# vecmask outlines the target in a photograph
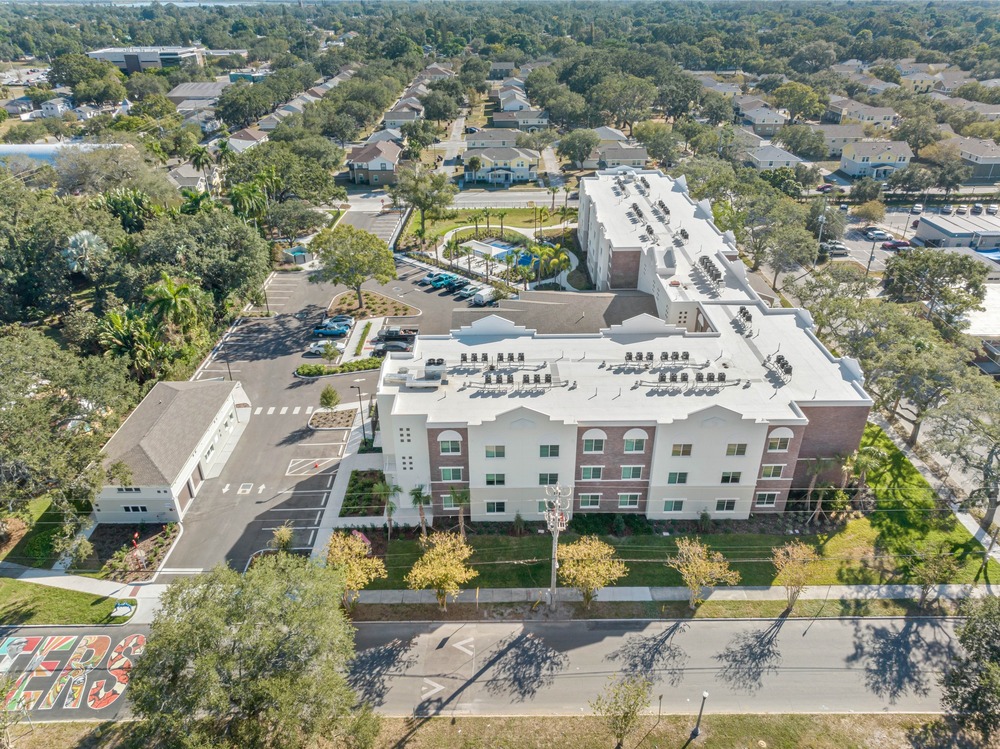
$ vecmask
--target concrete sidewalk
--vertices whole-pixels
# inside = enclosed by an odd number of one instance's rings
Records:
[[[839,600],[920,599],[920,586],[908,585],[831,585],[805,587],[800,596],[801,600]],[[604,602],[665,602],[688,601],[689,593],[685,587],[609,587],[601,590],[595,599]],[[463,603],[532,603],[537,601],[546,602],[549,594],[546,588],[474,588],[461,591],[455,601]],[[704,600],[725,601],[784,601],[787,596],[782,586],[766,587],[718,587],[706,596]],[[361,592],[358,602],[364,604],[436,604],[435,593],[429,590],[372,590]],[[929,597],[953,600],[997,594],[997,589],[987,585],[941,585],[933,587]],[[573,589],[560,587],[557,592],[557,600],[567,602],[577,602],[582,600],[580,593]]]

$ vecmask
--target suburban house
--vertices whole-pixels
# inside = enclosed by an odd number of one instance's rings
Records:
[[[267,133],[256,127],[251,126],[240,130],[230,135],[228,142],[231,149],[236,152],[240,153],[259,144],[267,141],[269,137]]]
[[[548,113],[542,110],[528,109],[519,111],[505,112],[495,112],[492,116],[492,123],[494,127],[508,128],[514,127],[525,132],[533,132],[547,128],[549,124]]]
[[[742,118],[747,111],[769,106],[767,102],[763,99],[753,95],[738,95],[733,98],[732,103],[736,115]]]
[[[884,128],[890,128],[894,126],[898,116],[892,108],[882,107],[874,107],[843,97],[831,97],[824,118],[836,124],[842,124],[859,123],[863,125],[871,124]]]
[[[597,289],[638,289],[652,296],[655,310],[587,334],[573,329],[548,333],[507,320],[504,308],[443,335],[417,336],[413,352],[391,353],[383,362],[376,390],[383,440],[382,469],[404,495],[419,484],[431,495],[430,515],[452,519],[459,511],[452,489],[469,490],[473,520],[542,520],[548,488],[560,486],[571,502],[567,514],[625,513],[660,519],[696,520],[705,513],[717,520],[746,518],[752,513],[783,513],[790,488],[807,485],[813,465],[857,450],[872,403],[856,360],[835,356],[814,336],[811,316],[801,309],[770,308],[754,291],[732,235],[715,227],[709,203],[691,198],[683,178],[674,180],[657,171],[621,167],[581,179],[578,239]],[[832,461],[825,480],[835,480],[841,469]]]
[[[106,485],[94,501],[94,517],[98,523],[163,523],[181,521],[205,480],[218,476],[236,445],[250,418],[251,406],[241,383],[229,381],[173,381],[157,383],[104,447],[104,466],[123,462],[131,474],[127,485]]]
[[[506,185],[536,180],[539,160],[539,152],[530,149],[505,147],[493,147],[489,148],[467,150],[462,157],[465,169],[464,178],[466,182],[487,182],[491,184]],[[470,170],[470,161],[477,156],[481,163],[481,167],[476,173]]]
[[[451,78],[457,75],[453,70],[443,64],[436,63],[429,66],[422,71],[420,77],[432,81],[443,80]]]
[[[351,181],[358,184],[386,185],[396,183],[396,173],[401,157],[402,149],[393,141],[382,141],[367,144],[355,150],[350,156],[347,163],[349,169]]]
[[[71,103],[65,98],[61,97],[57,97],[41,103],[41,109],[42,117],[49,118],[53,118],[60,117],[67,112],[71,110]]]
[[[166,98],[176,105],[188,101],[201,101],[214,104],[225,89],[231,85],[229,81],[219,82],[190,82],[177,85],[166,94]]]
[[[377,130],[364,141],[369,144],[371,143],[388,141],[397,143],[397,145],[403,145],[405,139],[400,130],[392,128]]]
[[[628,144],[629,138],[619,129],[608,126],[600,126],[592,129],[600,140],[599,147],[622,145]]]
[[[983,139],[963,137],[955,137],[946,141],[942,141],[939,145],[955,147],[959,152],[963,165],[972,168],[972,173],[967,181],[971,183],[979,183],[992,184],[1000,180],[1000,145],[991,139]]]
[[[885,179],[894,172],[905,168],[913,157],[913,153],[909,145],[903,141],[861,141],[844,145],[840,161],[840,171],[853,178],[870,177],[877,179]]]
[[[517,69],[516,63],[511,62],[491,61],[489,75],[489,79],[503,79],[512,77]]]
[[[765,171],[785,167],[793,168],[804,161],[801,158],[783,149],[773,145],[766,145],[750,152],[748,156],[749,163],[759,171]]]
[[[892,82],[888,82],[867,74],[859,73],[855,73],[847,76],[850,81],[865,87],[865,92],[870,95],[875,95],[883,93],[888,90],[900,88],[899,84]]]
[[[208,191],[215,193],[221,189],[222,183],[221,170],[214,166],[208,170],[208,174],[203,170],[197,169],[189,162],[180,165],[168,171],[168,179],[180,189],[189,189],[200,193]]]
[[[857,59],[853,58],[842,62],[833,64],[829,68],[830,71],[842,75],[848,75],[852,73],[864,73],[869,69],[869,64]]]
[[[821,133],[829,156],[839,157],[845,145],[863,140],[864,136],[863,126],[858,124],[840,125],[831,124],[809,125],[812,131]]]
[[[743,113],[743,124],[748,127],[756,134],[762,136],[774,136],[789,120],[788,116],[782,112],[766,105],[748,110]]]
[[[73,112],[79,120],[85,121],[93,118],[103,113],[102,109],[92,105],[85,104],[73,108]]]
[[[517,139],[523,132],[515,129],[491,128],[485,128],[476,133],[471,133],[466,136],[467,147],[470,149],[476,149],[496,147],[515,147]]]
[[[3,107],[10,116],[16,117],[22,114],[26,114],[35,110],[34,102],[28,96],[21,96],[4,102]]]
[[[728,99],[731,99],[743,93],[741,87],[736,84],[722,82],[708,75],[701,75],[696,77],[703,87],[708,90],[719,94]]]
[[[404,124],[422,119],[422,114],[411,108],[403,108],[401,109],[395,109],[388,111],[384,116],[383,121],[385,129],[400,129]]]
[[[649,160],[648,150],[644,146],[630,145],[626,142],[599,146],[582,165],[583,168],[592,169],[604,169],[622,166],[642,168],[646,166]]]
[[[939,81],[938,74],[923,70],[901,75],[900,83],[903,88],[914,93],[927,93],[935,89],[936,85]]]
[[[515,111],[523,111],[531,108],[530,102],[525,94],[519,90],[514,90],[501,94],[499,98],[499,109],[506,112]]]

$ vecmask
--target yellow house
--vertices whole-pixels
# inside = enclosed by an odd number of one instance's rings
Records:
[[[492,147],[494,148],[471,149],[466,151],[463,157],[466,182],[484,182],[503,185],[537,180],[539,153],[535,150],[511,147]],[[479,158],[479,170],[470,169],[470,163],[474,158]]]

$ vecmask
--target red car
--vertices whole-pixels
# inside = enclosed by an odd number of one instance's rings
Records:
[[[906,240],[893,240],[884,242],[881,246],[882,250],[893,251],[910,248],[912,243]]]
[[[826,193],[834,189],[832,184],[824,184],[816,188],[819,193]]]

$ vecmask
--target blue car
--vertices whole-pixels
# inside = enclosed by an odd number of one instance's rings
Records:
[[[441,289],[454,279],[457,277],[450,274],[444,274],[439,276],[431,283],[431,287],[435,289]]]
[[[317,327],[313,331],[314,335],[324,337],[345,337],[350,331],[350,325],[336,324]]]

